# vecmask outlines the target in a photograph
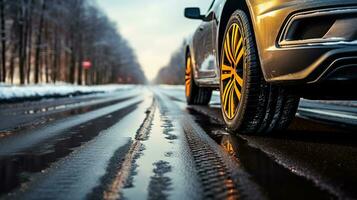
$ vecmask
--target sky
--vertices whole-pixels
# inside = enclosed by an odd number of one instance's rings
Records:
[[[118,30],[128,41],[130,45],[136,52],[137,58],[143,69],[147,78],[150,80],[154,79],[158,71],[169,62],[172,53],[179,48],[185,38],[194,32],[200,22],[199,20],[190,20],[183,17],[184,7],[200,7],[203,13],[207,10],[211,1],[209,0],[97,0],[97,3],[101,10],[105,12],[110,19],[117,24]]]

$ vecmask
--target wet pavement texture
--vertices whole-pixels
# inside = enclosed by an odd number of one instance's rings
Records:
[[[357,109],[355,102],[331,102],[302,100],[296,117],[288,130],[267,136],[252,136],[230,133],[225,127],[221,116],[219,95],[215,91],[209,106],[186,106],[183,87],[162,86],[152,87],[137,86],[121,91],[106,93],[0,104],[0,199],[357,199]]]

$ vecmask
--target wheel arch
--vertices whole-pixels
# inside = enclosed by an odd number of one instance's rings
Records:
[[[238,9],[244,11],[247,15],[251,23],[250,22],[251,29],[254,32],[253,20],[252,15],[247,2],[246,0],[226,0],[222,9],[220,18],[218,26],[218,31],[217,35],[218,35],[217,39],[218,55],[218,63],[220,63],[221,55],[222,44],[225,31],[227,25],[231,15]],[[255,34],[253,34],[253,37],[256,44]],[[258,49],[258,53],[259,55],[259,51]]]

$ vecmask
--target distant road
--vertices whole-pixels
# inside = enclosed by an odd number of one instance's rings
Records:
[[[94,94],[17,103],[0,104],[0,199],[177,199],[220,199],[224,198],[247,199],[357,199],[357,116],[357,103],[322,102],[302,100],[296,117],[288,130],[268,136],[233,135],[226,130],[221,117],[219,96],[215,94],[209,106],[187,106],[185,102],[184,88],[164,86],[150,87],[139,86],[108,93]]]

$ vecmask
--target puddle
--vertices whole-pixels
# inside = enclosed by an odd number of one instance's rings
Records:
[[[68,155],[76,148],[98,136],[101,131],[113,125],[118,122],[118,120],[124,117],[129,113],[136,109],[138,104],[133,105],[119,110],[115,112],[97,119],[95,119],[79,126],[69,129],[58,138],[54,140],[56,141],[52,144],[53,139],[46,144],[40,144],[42,145],[30,151],[12,156],[2,157],[0,159],[0,196],[11,191],[25,182],[29,180],[31,173],[37,173],[47,168],[54,162]]]
[[[215,141],[241,166],[251,175],[254,181],[262,187],[269,198],[274,199],[304,199],[308,197],[310,199],[331,199],[332,197],[330,193],[319,188],[312,182],[303,177],[296,175],[286,168],[274,161],[266,154],[260,150],[249,146],[244,139],[230,135],[225,131],[223,126],[214,122],[208,117],[192,109],[188,108],[189,113],[194,116],[195,120],[205,131]]]

